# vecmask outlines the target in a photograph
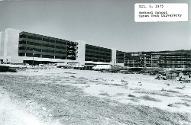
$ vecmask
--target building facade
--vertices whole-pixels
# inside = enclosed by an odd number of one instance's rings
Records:
[[[42,35],[25,32],[21,32],[20,34],[19,32],[19,40],[18,55],[22,57],[33,57],[44,58],[57,59],[61,59],[76,60],[77,50],[77,46],[78,44],[79,43],[66,40],[59,39],[57,38],[44,36]]]
[[[131,67],[150,67],[173,68],[191,68],[191,50],[164,51],[139,52],[124,52],[119,50],[106,48],[104,47],[87,44],[86,42],[82,41],[72,41],[53,37],[37,34],[26,32],[22,32],[18,30],[12,29],[7,29],[3,32],[0,32],[0,63],[26,63],[30,64],[53,63],[67,63],[74,64],[78,66],[91,65],[97,65],[104,64],[117,65]]]
[[[98,62],[110,63],[112,60],[112,50],[107,48],[96,46],[88,44],[85,44],[85,61]]]
[[[171,53],[169,54],[162,54],[159,59],[159,67],[166,68],[191,68],[191,53]]]
[[[125,56],[125,66],[132,67],[153,67],[170,68],[191,68],[191,50],[183,50],[181,51],[168,51],[150,52],[139,52],[133,53],[135,52],[130,53],[126,53]]]
[[[13,29],[6,29],[5,32],[1,33],[0,36],[1,36],[0,51],[1,51],[0,60],[5,63],[26,63],[31,64],[52,63],[74,63],[79,66],[81,66],[91,64],[95,65],[98,64],[113,64],[113,60],[117,60],[113,57],[112,56],[115,50],[110,49],[103,47],[87,44],[83,41],[71,41],[53,37],[38,34],[26,32],[21,31]]]
[[[144,67],[142,55],[142,53],[136,53],[132,52],[134,53],[125,53],[124,61],[124,65],[128,67]]]
[[[125,56],[125,52],[124,52],[117,50],[116,51],[116,63],[124,63]]]

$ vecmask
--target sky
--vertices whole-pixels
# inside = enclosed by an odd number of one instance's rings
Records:
[[[134,3],[155,2],[156,0],[0,0],[0,31],[2,31],[6,28],[12,28],[17,29],[21,31],[25,31],[39,34],[51,36],[74,41],[77,40],[82,40],[89,44],[101,46],[108,48],[114,48],[119,50],[128,52],[137,51],[153,51],[168,50],[187,49],[191,49],[191,22],[176,22],[138,23],[134,21]],[[161,2],[182,3],[189,3],[190,0],[157,0],[157,4]],[[190,14],[189,17],[191,17],[191,11],[189,10]]]

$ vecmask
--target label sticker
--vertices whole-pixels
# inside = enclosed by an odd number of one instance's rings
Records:
[[[136,3],[134,7],[135,11],[134,12],[134,16],[135,22],[169,22],[184,21],[188,21],[188,4],[186,3]]]

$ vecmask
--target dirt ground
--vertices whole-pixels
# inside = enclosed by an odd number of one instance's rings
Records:
[[[169,112],[158,108],[140,105],[126,104],[121,103],[117,101],[106,98],[102,98],[90,95],[86,93],[80,88],[76,86],[70,85],[70,83],[78,81],[83,85],[83,80],[79,78],[75,74],[70,73],[70,77],[67,76],[57,75],[53,72],[38,73],[38,71],[32,71],[39,75],[28,75],[27,71],[20,73],[0,73],[0,88],[2,97],[5,96],[5,98],[10,98],[9,102],[14,104],[18,106],[22,110],[31,115],[27,117],[34,116],[40,120],[43,124],[48,125],[191,125],[191,118],[190,114],[186,113],[174,112]],[[2,125],[8,125],[9,122],[6,122],[6,120],[11,120],[3,116],[7,110],[0,111],[0,118]],[[12,125],[22,125],[16,122],[16,120],[9,124]],[[0,105],[6,105],[1,102],[4,101],[0,98]],[[64,73],[64,71],[60,73],[60,74]]]

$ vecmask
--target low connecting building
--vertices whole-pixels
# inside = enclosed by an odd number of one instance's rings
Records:
[[[125,53],[125,64],[123,65],[130,67],[153,67],[170,68],[191,68],[191,50],[178,50],[176,51],[167,51],[149,52],[139,52],[133,53],[135,52],[129,53]]]
[[[66,63],[71,65],[80,66],[88,65],[89,66],[105,64],[116,65],[131,67],[150,67],[173,68],[191,68],[191,50],[168,51],[148,52],[125,52],[117,50],[88,44],[83,41],[72,41],[43,35],[26,32],[21,31],[13,29],[6,29],[5,31],[0,33],[0,63],[24,63],[36,65],[34,64],[57,63]]]

